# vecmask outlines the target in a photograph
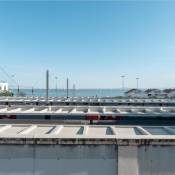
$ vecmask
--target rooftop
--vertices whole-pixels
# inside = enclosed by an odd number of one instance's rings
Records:
[[[0,115],[57,115],[55,116],[64,115],[76,115],[85,116],[93,114],[99,115],[112,116],[118,115],[123,116],[127,115],[138,116],[143,116],[141,115],[148,116],[157,116],[155,115],[170,116],[175,117],[175,107],[149,107],[145,106],[141,107],[133,106],[69,106],[42,106],[22,105],[17,105],[11,106],[1,105],[0,108]]]
[[[48,99],[48,103],[49,102],[55,103],[53,102],[60,103],[89,103],[87,104],[95,103],[107,103],[105,104],[112,103],[175,103],[175,99],[148,99],[150,98],[142,99],[137,99],[121,98],[123,99],[115,98],[102,98],[84,97],[72,97],[68,98],[64,97],[51,97]],[[47,102],[45,97],[0,97],[0,101],[1,103],[6,102],[22,103],[26,103],[39,102],[43,103]]]
[[[175,145],[175,126],[143,126],[145,127],[139,126],[121,126],[111,125],[113,126],[107,125],[71,125],[41,125],[19,124],[0,124],[0,144],[143,144],[147,143],[152,144],[171,144]]]

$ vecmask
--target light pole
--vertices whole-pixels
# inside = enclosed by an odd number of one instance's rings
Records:
[[[69,79],[67,77],[67,92],[66,90],[67,94],[67,98],[69,98]]]
[[[48,103],[49,91],[49,70],[46,70],[46,100]]]
[[[136,80],[137,86],[137,90],[139,87],[139,78],[137,76]]]
[[[57,76],[55,77],[56,85],[55,86],[56,96],[57,98],[57,89],[58,91],[57,83],[58,77]]]
[[[124,80],[125,76],[123,75],[121,76],[122,80],[122,89],[124,92],[125,87]]]
[[[34,94],[34,88],[32,86],[32,97]]]
[[[76,94],[76,87],[74,83],[73,85],[73,95],[75,98]]]

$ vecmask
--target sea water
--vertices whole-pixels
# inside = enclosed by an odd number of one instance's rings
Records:
[[[111,97],[122,96],[124,95],[124,91],[121,89],[76,89],[78,90],[69,89],[68,93],[69,97],[77,96],[78,97],[95,97],[93,96],[100,97]],[[20,89],[20,94],[22,94],[26,96],[45,96],[46,92],[46,90],[44,89],[33,89],[33,91],[32,93],[32,89]],[[67,96],[67,90],[65,89],[57,89],[59,90],[54,89],[50,89],[49,92],[49,96],[51,97],[62,96],[60,97]],[[17,89],[14,89],[12,90],[15,95],[19,94],[18,93]]]

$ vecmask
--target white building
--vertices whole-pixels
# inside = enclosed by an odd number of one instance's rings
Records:
[[[126,92],[125,91],[125,96],[131,98],[146,98],[147,96],[147,94],[143,91],[139,89],[132,89],[130,90]]]
[[[6,83],[0,82],[0,91],[8,91],[9,90],[8,83]]]

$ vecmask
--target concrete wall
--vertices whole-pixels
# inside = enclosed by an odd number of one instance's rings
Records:
[[[137,175],[174,175],[175,173],[175,163],[174,165],[175,159],[175,146],[155,146],[151,145],[149,146],[119,146],[118,151],[118,174],[121,175],[132,175],[130,174]]]
[[[87,145],[81,146],[65,146],[67,145],[62,146],[58,145],[54,146],[44,146],[40,145],[36,146],[10,145],[0,145],[0,175],[113,175],[117,173],[117,150],[115,145],[107,146],[100,145],[100,146]]]
[[[55,145],[51,146],[47,145],[0,145],[0,175],[119,175],[175,175],[175,146],[154,146],[150,145],[140,146],[126,146],[104,145]]]
[[[143,146],[138,149],[138,155],[139,175],[151,175],[149,174],[156,175],[174,175],[175,173],[175,147],[173,146],[167,146],[169,147],[161,146]]]

